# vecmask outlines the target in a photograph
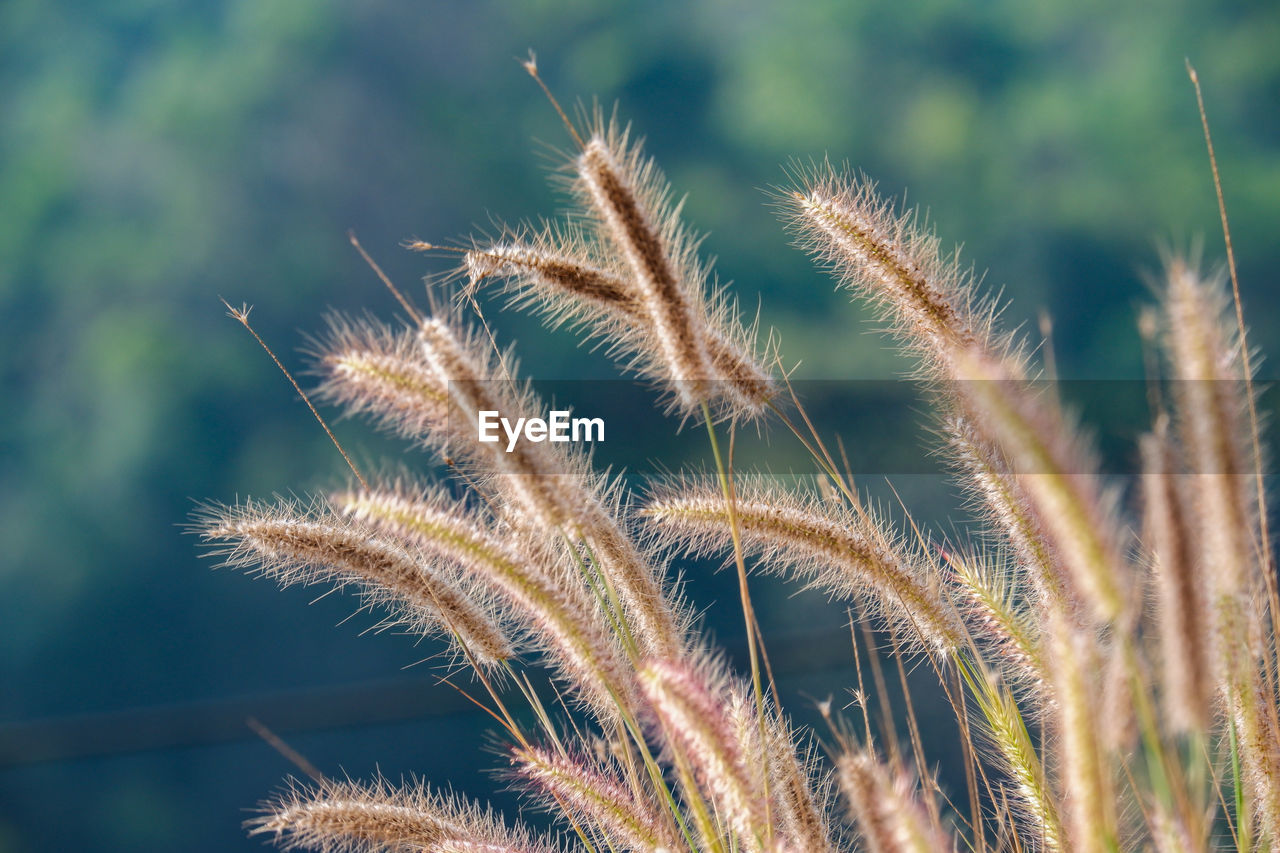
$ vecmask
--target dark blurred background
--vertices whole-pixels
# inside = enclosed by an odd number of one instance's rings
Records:
[[[438,645],[361,632],[377,622],[349,598],[275,589],[231,571],[214,572],[182,528],[197,500],[319,489],[343,480],[343,464],[274,367],[216,300],[255,303],[254,321],[292,368],[306,369],[297,348],[329,307],[393,317],[396,308],[344,240],[351,227],[399,283],[421,299],[420,279],[446,265],[399,248],[407,237],[447,241],[492,223],[553,214],[564,204],[544,180],[566,138],[554,114],[514,59],[536,47],[548,85],[565,99],[616,101],[658,158],[744,306],[780,332],[786,357],[805,378],[886,378],[903,368],[864,316],[790,245],[767,201],[789,158],[846,160],[913,204],[1013,302],[1004,319],[1034,327],[1040,310],[1052,313],[1059,373],[1077,379],[1136,379],[1143,374],[1134,321],[1163,246],[1203,243],[1208,264],[1223,258],[1216,207],[1184,56],[1198,65],[1215,133],[1254,344],[1280,353],[1280,240],[1280,6],[1272,2],[1021,2],[953,3],[530,0],[526,2],[207,2],[8,0],[0,6],[0,595],[0,850],[258,850],[238,824],[292,767],[245,726],[255,715],[330,774],[421,776],[514,809],[514,799],[486,771],[501,764],[489,726],[432,675]],[[786,697],[799,710],[853,685],[842,610],[762,582],[757,593]],[[526,372],[555,379],[610,375],[611,367],[525,317],[491,314],[504,340],[518,340]],[[715,635],[733,648],[741,632],[732,579],[691,566],[695,594]],[[935,479],[905,477],[895,485],[926,519],[955,502]],[[336,425],[363,460],[399,449],[356,422]]]

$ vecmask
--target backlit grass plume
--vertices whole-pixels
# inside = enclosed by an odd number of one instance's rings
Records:
[[[573,133],[580,149],[567,166],[567,183],[579,214],[567,224],[514,232],[506,240],[477,244],[465,255],[465,272],[473,288],[488,278],[504,278],[516,304],[537,306],[557,323],[568,319],[608,341],[610,349],[628,355],[630,365],[665,389],[674,408],[686,414],[698,414],[700,406],[712,404],[721,415],[755,418],[776,393],[767,363],[768,349],[762,359],[755,354],[754,331],[740,326],[735,305],[712,280],[709,265],[696,253],[700,240],[684,225],[670,189],[659,170],[616,119],[606,121],[597,110],[584,134]]]
[[[408,316],[401,323],[333,318],[313,347],[321,399],[406,439],[449,467],[448,483],[409,473],[365,478],[309,502],[252,500],[201,511],[196,528],[223,562],[281,582],[357,587],[367,603],[389,609],[386,625],[444,638],[476,678],[468,693],[489,712],[507,743],[502,777],[548,815],[546,835],[418,782],[292,781],[247,826],[282,847],[324,851],[779,853],[985,851],[1273,850],[1280,846],[1280,729],[1276,691],[1276,600],[1254,400],[1241,317],[1231,321],[1221,280],[1180,259],[1169,260],[1159,298],[1170,393],[1153,394],[1152,431],[1133,449],[1142,474],[1131,495],[1102,476],[1096,452],[1034,359],[1038,347],[999,328],[1000,305],[916,217],[879,196],[871,183],[825,164],[794,171],[795,185],[778,193],[790,231],[856,297],[875,305],[916,365],[939,439],[928,448],[947,457],[975,518],[939,534],[902,511],[874,509],[836,462],[796,392],[796,407],[781,405],[775,337],[762,348],[712,274],[665,181],[623,124],[595,112],[575,126],[561,177],[574,207],[564,221],[509,228],[453,249],[457,301],[432,295],[424,313],[393,288]],[[465,317],[488,286],[521,308],[579,329],[658,388],[657,405],[707,431],[706,463],[635,491],[572,442],[484,440],[479,424],[491,413],[522,423],[547,410],[485,320]],[[847,604],[853,678],[829,688],[853,702],[818,701],[824,726],[810,730],[788,715],[752,605],[750,569],[774,574]],[[736,569],[748,662],[736,669],[708,641],[677,578],[707,555]],[[769,427],[771,440],[798,439],[813,458],[812,478],[795,487],[733,466],[733,429],[742,421]],[[955,722],[945,760],[930,753],[939,737],[923,736],[917,682],[931,676]]]
[[[621,355],[640,372],[681,390],[684,381],[667,371],[655,342],[649,309],[630,269],[617,263],[585,227],[573,222],[560,227],[548,226],[530,236],[515,232],[502,241],[478,245],[466,253],[465,262],[470,288],[475,288],[490,279],[501,278],[514,306],[542,311],[554,327],[566,322],[607,343],[609,352]],[[717,287],[700,297],[697,321],[707,360],[708,379],[703,392],[727,405],[730,412],[754,417],[777,392],[765,365],[771,354],[768,350],[757,358],[754,354],[753,332],[738,325],[734,307]],[[695,282],[707,276],[695,267],[687,272]]]
[[[663,532],[663,538],[695,555],[733,552],[735,526],[744,551],[758,556],[759,564],[771,570],[783,571],[814,586],[845,596],[859,596],[874,609],[902,625],[906,636],[918,635],[945,654],[964,645],[964,628],[953,605],[943,590],[931,560],[863,508],[840,507],[809,494],[790,492],[765,479],[737,483],[732,513],[719,485],[707,480],[680,479],[654,489],[642,513]]]
[[[338,586],[354,582],[371,603],[386,606],[395,613],[390,622],[420,633],[448,632],[480,662],[488,665],[508,659],[514,654],[511,642],[494,616],[489,592],[467,575],[451,571],[402,539],[383,535],[376,530],[338,516],[322,502],[310,509],[288,502],[271,505],[249,502],[222,510],[210,510],[202,530],[207,541],[233,543],[219,554],[227,565],[253,567],[257,572],[281,585],[327,583]]]
[[[311,787],[294,781],[285,792],[263,805],[261,816],[247,822],[251,834],[267,835],[282,849],[311,849],[331,853],[371,853],[375,851],[430,850],[446,853],[555,853],[560,847],[550,840],[540,840],[522,828],[507,829],[494,814],[449,796],[437,793],[420,784],[397,787],[379,778],[369,785],[349,782],[324,782]]]

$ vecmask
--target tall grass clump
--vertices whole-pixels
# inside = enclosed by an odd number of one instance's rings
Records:
[[[408,473],[365,478],[313,499],[209,506],[197,527],[225,562],[285,583],[352,585],[407,631],[441,636],[476,680],[509,745],[506,779],[552,816],[552,835],[536,832],[422,782],[291,780],[248,825],[282,847],[337,851],[941,851],[1271,850],[1280,845],[1280,733],[1276,688],[1276,604],[1250,362],[1238,297],[1185,257],[1168,257],[1149,334],[1162,353],[1167,393],[1153,394],[1152,430],[1141,439],[1139,484],[1126,496],[1102,476],[1097,453],[1069,409],[1039,383],[1038,343],[999,329],[1000,306],[914,214],[880,197],[870,181],[823,162],[797,169],[776,198],[788,229],[851,297],[873,305],[916,366],[945,453],[982,526],[963,548],[937,548],[909,517],[898,522],[868,503],[810,423],[779,364],[774,338],[762,342],[715,280],[664,179],[625,125],[594,110],[567,124],[573,144],[561,176],[575,208],[566,222],[510,226],[459,247],[413,246],[455,259],[456,303],[433,297],[427,314],[396,292],[407,315],[397,322],[335,318],[315,349],[319,399],[374,421],[447,461],[455,482],[438,484]],[[570,444],[479,442],[475,425],[485,411],[530,418],[547,410],[485,325],[465,319],[482,287],[583,331],[659,390],[658,406],[707,432],[708,464],[635,492],[594,469],[590,457]],[[961,733],[965,790],[937,782],[908,701],[907,742],[867,710],[886,688],[878,659],[872,684],[833,685],[857,698],[849,718],[822,704],[826,728],[797,729],[780,704],[751,606],[748,566],[824,590],[889,637],[898,668],[934,671]],[[704,637],[672,565],[683,555],[720,556],[736,568],[751,666],[737,673]],[[811,451],[814,476],[798,486],[734,470],[726,441],[737,425],[770,423]],[[553,689],[540,691],[524,670],[531,661],[550,667]]]

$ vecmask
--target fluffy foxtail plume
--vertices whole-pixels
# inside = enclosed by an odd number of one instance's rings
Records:
[[[973,638],[991,649],[1005,676],[1038,690],[1044,687],[1044,669],[1039,628],[1031,612],[1023,605],[1016,577],[1002,561],[976,554],[954,553],[949,555],[948,561],[957,590],[957,604]]]
[[[597,241],[619,260],[630,307],[614,309],[640,320],[625,320],[633,336],[632,349],[646,372],[661,379],[684,414],[696,413],[704,403],[725,403],[730,414],[756,416],[772,393],[767,370],[755,363],[743,334],[722,331],[726,328],[737,329],[734,309],[718,294],[706,295],[708,271],[696,255],[698,240],[683,226],[669,188],[656,167],[629,138],[627,129],[596,116],[594,129],[574,160],[572,190]]]
[[[1206,849],[1207,842],[1202,833],[1192,832],[1172,811],[1160,804],[1152,806],[1152,813],[1148,820],[1151,830],[1153,846],[1157,853],[1194,853]]]
[[[477,441],[476,429],[481,411],[497,412],[508,418],[533,416],[543,410],[530,390],[517,388],[513,379],[488,378],[497,374],[477,339],[461,334],[440,319],[428,318],[419,329],[423,354],[439,388],[448,396],[453,450],[471,459],[486,484],[507,503],[514,526],[545,536],[560,532],[575,540],[585,538],[593,561],[601,569],[608,599],[616,597],[624,611],[616,616],[629,622],[625,640],[642,654],[674,655],[682,646],[684,634],[682,619],[669,599],[651,563],[633,544],[597,485],[585,459],[557,449],[551,442],[517,442],[512,446]],[[508,378],[515,368],[507,366]]]
[[[956,348],[990,347],[990,325],[993,309],[974,304],[972,275],[960,267],[955,259],[942,258],[937,237],[918,227],[916,213],[901,213],[876,194],[873,182],[839,174],[828,162],[797,174],[799,188],[780,196],[798,245],[838,275],[843,286],[867,298],[884,313],[905,345],[939,365],[945,365]]]
[[[663,587],[654,560],[640,549],[619,522],[616,514],[607,511],[601,503],[593,502],[580,520],[580,530],[586,541],[590,560],[599,568],[606,595],[616,594],[622,606],[618,618],[626,623],[626,635],[637,656],[675,657],[681,654],[689,643],[688,616],[674,594]]]
[[[838,776],[841,787],[847,798],[864,846],[869,853],[944,853],[956,850],[956,842],[934,819],[930,811],[919,801],[916,786],[905,772],[895,770],[881,762],[870,750],[857,750],[843,754],[838,761]]]
[[[1003,454],[1057,561],[1062,565],[1064,584],[1102,624],[1118,620],[1129,606],[1130,569],[1124,558],[1125,537],[1119,524],[1118,496],[1103,487],[1096,459],[1074,429],[1051,393],[1036,393],[1009,363],[977,350],[956,352],[953,391],[974,427]]]
[[[351,321],[331,316],[328,333],[314,347],[318,371],[325,378],[317,391],[321,398],[340,405],[350,414],[368,414],[383,427],[406,438],[437,448],[448,427],[448,399],[422,355],[415,332],[411,329],[397,330],[373,320]]]
[[[1064,805],[1062,816],[1069,850],[1085,853],[1102,853],[1116,848],[1119,839],[1115,812],[1117,801],[1114,781],[1104,748],[1103,724],[1100,713],[1105,704],[1098,681],[1103,670],[1097,646],[1089,634],[1068,623],[1064,616],[1051,615],[1046,630],[1046,671],[1054,700],[1048,724],[1058,744],[1055,750],[1060,765],[1057,769]]]
[[[397,788],[380,779],[369,785],[326,781],[310,788],[294,781],[284,793],[262,805],[263,815],[247,822],[252,835],[270,835],[277,846],[287,850],[305,848],[327,853],[397,853],[410,850],[455,853],[559,853],[559,846],[536,839],[524,830],[506,828],[493,813],[453,797],[433,792],[419,784]]]
[[[787,849],[809,853],[827,853],[834,850],[832,829],[828,817],[831,783],[829,775],[817,780],[811,777],[811,769],[815,763],[811,750],[803,747],[803,738],[777,710],[771,708],[766,711],[766,737],[768,741],[768,754],[762,764],[767,766],[772,819],[782,846]]]
[[[1187,516],[1186,476],[1177,463],[1177,451],[1168,432],[1168,418],[1160,415],[1154,433],[1143,437],[1141,444],[1145,528],[1157,590],[1164,708],[1174,729],[1181,731],[1207,731],[1211,717],[1212,690],[1209,657],[1213,644],[1206,608],[1204,582],[1195,570],[1196,558],[1191,549],[1196,540]]]
[[[652,211],[643,206],[637,194],[637,177],[650,178],[653,166],[641,159],[637,148],[628,152],[626,133],[611,132],[609,136],[593,135],[575,162],[581,195],[630,270],[653,331],[657,347],[666,366],[681,404],[690,410],[707,397],[712,376],[704,332],[695,319],[687,281],[681,281]],[[665,207],[665,191],[659,190],[659,210]]]
[[[1203,280],[1186,261],[1176,260],[1169,263],[1166,303],[1168,329],[1167,342],[1177,382],[1177,426],[1192,469],[1203,563],[1214,570],[1214,590],[1232,595],[1255,593],[1259,579],[1252,532],[1256,521],[1249,478],[1252,456],[1244,423],[1247,408],[1244,379],[1235,338],[1224,320],[1225,305],[1220,282]]]
[[[516,308],[535,308],[547,316],[552,327],[565,322],[588,329],[590,335],[609,342],[609,352],[628,356],[630,365],[660,383],[668,376],[664,364],[654,358],[652,323],[639,288],[634,283],[630,269],[609,260],[607,255],[587,241],[579,229],[571,225],[560,228],[548,227],[530,237],[514,234],[501,241],[473,248],[465,257],[466,272],[472,289],[490,278],[502,278]],[[753,417],[776,392],[765,364],[770,360],[768,350],[760,359],[753,355],[752,333],[740,325],[734,308],[717,289],[702,297],[706,303],[699,317],[705,325],[705,345],[713,378],[712,395],[735,414]]]
[[[481,442],[477,434],[482,412],[494,412],[500,417],[524,416],[531,410],[528,394],[517,394],[513,380],[495,369],[479,340],[460,332],[442,319],[426,318],[418,331],[423,355],[437,385],[448,397],[451,438],[456,439],[451,451],[479,461],[480,470],[491,478],[493,489],[510,503],[515,510],[526,515],[534,525],[549,529],[564,528],[581,511],[576,490],[558,488],[559,477],[567,472],[570,463],[547,442],[516,442],[509,449],[500,442]]]
[[[443,631],[453,635],[480,664],[493,664],[513,657],[512,644],[492,614],[487,595],[418,553],[362,524],[338,517],[322,503],[309,509],[285,502],[275,506],[249,502],[241,505],[210,510],[200,529],[204,541],[232,543],[226,550],[216,552],[224,557],[224,566],[257,567],[259,573],[286,586],[295,583],[358,584],[369,602],[387,606],[396,614],[391,622],[422,634]]]
[[[723,678],[711,675],[703,669],[684,662],[650,661],[639,674],[646,699],[659,720],[663,739],[671,745],[678,766],[686,761],[693,778],[683,780],[688,792],[708,797],[720,818],[732,831],[739,849],[766,850],[773,833],[768,820],[769,810],[765,796],[760,756],[744,752],[737,725],[728,711],[734,700]],[[737,707],[742,708],[745,697],[738,697]]]
[[[646,793],[626,784],[617,774],[582,755],[562,753],[539,747],[514,749],[512,760],[517,777],[542,796],[548,807],[563,811],[578,824],[593,828],[603,842],[616,849],[649,851],[666,850],[672,853],[688,849],[672,819],[672,814],[650,799]]]
[[[992,676],[977,672],[972,685],[972,694],[985,726],[985,734],[999,759],[996,763],[1009,778],[1003,796],[1008,796],[1010,812],[1027,830],[1018,834],[1033,839],[1048,851],[1064,850],[1065,837],[1059,816],[1058,802],[1047,778],[1043,763],[1030,734],[1026,720],[1012,693]]]
[[[1225,319],[1225,302],[1220,282],[1204,280],[1186,261],[1173,259],[1167,272],[1167,344],[1177,383],[1176,413],[1179,433],[1192,472],[1187,481],[1194,520],[1199,569],[1206,574],[1213,631],[1214,668],[1238,733],[1251,811],[1272,843],[1280,842],[1280,723],[1276,718],[1276,701],[1264,673],[1270,652],[1264,643],[1262,609],[1264,581],[1255,550],[1256,513],[1249,476],[1252,455],[1244,425],[1247,397],[1238,344]]]
[[[943,434],[947,436],[951,456],[967,485],[976,509],[996,531],[1000,531],[1012,548],[1018,566],[1027,578],[1040,610],[1068,607],[1069,599],[1063,572],[1037,516],[1036,509],[1013,473],[1005,456],[965,418],[953,415],[944,422]]]
[[[1006,525],[1014,542],[1029,555],[1043,549],[1049,557],[1031,564],[1032,573],[1059,571],[1100,622],[1116,620],[1128,604],[1123,538],[1117,526],[1112,500],[1099,489],[1094,460],[1052,401],[1026,387],[1025,358],[991,331],[997,308],[974,298],[972,276],[940,253],[937,237],[916,227],[915,215],[898,213],[865,182],[839,177],[828,164],[800,176],[801,188],[782,197],[800,244],[831,266],[849,288],[881,308],[905,346],[922,357],[922,376],[941,386],[942,400],[954,407],[953,422],[975,430],[977,441],[965,435],[956,437],[978,456],[979,490],[1008,492]],[[1057,582],[1042,578],[1037,582],[1051,592]],[[1070,601],[1053,601],[1059,609],[1074,609]],[[1036,543],[1026,537],[1042,531],[1044,541]],[[993,481],[1008,471],[1013,476]]]
[[[570,466],[545,444],[518,443],[509,454],[502,443],[482,443],[477,440],[478,411],[492,410],[513,418],[528,414],[532,407],[529,393],[510,379],[515,367],[506,358],[501,368],[494,364],[486,343],[438,318],[427,318],[419,330],[396,330],[374,321],[330,320],[330,331],[316,348],[319,371],[325,379],[318,390],[322,398],[341,404],[349,414],[367,414],[385,428],[426,445],[446,457],[465,462],[484,485],[492,486],[510,504],[545,526],[557,527],[579,510],[565,499],[565,491],[554,489],[557,474],[564,474]]]
[[[398,493],[391,488],[373,492],[356,491],[333,499],[343,512],[365,524],[411,541],[424,552],[455,564],[494,590],[507,604],[511,614],[548,653],[569,686],[576,686],[601,719],[614,720],[619,709],[629,712],[632,706],[634,675],[615,638],[608,633],[598,605],[563,552],[557,553],[535,540],[496,529],[490,519],[458,505],[441,492]]]
[[[759,556],[759,564],[768,571],[785,571],[815,586],[846,596],[856,596],[868,601],[889,619],[905,625],[907,637],[920,636],[936,649],[947,653],[963,645],[965,637],[963,626],[926,560],[906,548],[901,538],[878,521],[806,495],[789,492],[766,480],[746,479],[738,485],[734,510],[746,550]],[[661,538],[695,554],[723,553],[732,546],[732,529],[723,490],[711,481],[683,480],[655,488],[641,514],[659,527]]]
[[[506,291],[513,301],[513,307],[538,309],[545,313],[554,328],[566,322],[575,326],[587,326],[600,335],[617,330],[603,322],[607,318],[626,325],[643,323],[644,309],[624,267],[608,255],[597,250],[577,224],[571,223],[561,226],[547,225],[534,234],[514,232],[495,242],[474,245],[463,257],[469,289],[474,290],[488,280],[499,278],[506,280]]]

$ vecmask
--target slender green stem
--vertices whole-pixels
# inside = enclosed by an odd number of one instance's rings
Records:
[[[1252,826],[1245,794],[1235,716],[1231,713],[1228,731],[1232,779],[1234,794],[1235,818],[1237,841],[1237,849],[1241,851],[1252,851]]]
[[[769,832],[768,843],[772,842],[771,800],[768,767],[770,759],[768,746],[769,740],[759,657],[757,625],[749,591],[734,490],[730,474],[721,453],[709,406],[703,401],[702,412],[706,425],[719,480],[726,504],[732,538],[735,564],[738,573],[739,589],[746,629],[753,688],[757,711],[765,767],[762,775],[766,813],[766,826]]]

